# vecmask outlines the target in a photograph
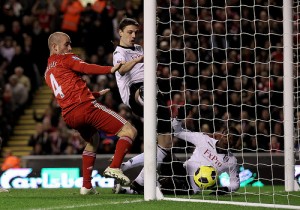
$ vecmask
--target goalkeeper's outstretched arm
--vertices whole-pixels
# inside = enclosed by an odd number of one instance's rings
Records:
[[[201,144],[201,140],[205,139],[203,138],[208,138],[210,137],[200,132],[192,132],[188,130],[182,128],[182,122],[174,118],[172,121],[172,125],[173,131],[174,136],[191,143],[195,145],[196,146],[199,144]]]

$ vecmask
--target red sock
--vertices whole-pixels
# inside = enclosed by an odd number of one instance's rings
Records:
[[[126,154],[130,149],[132,145],[132,139],[128,137],[120,137],[116,145],[115,154],[114,152],[114,157],[110,165],[110,168],[120,168],[121,164],[122,163],[124,158]]]
[[[93,169],[96,157],[96,153],[84,150],[82,156],[82,164],[83,182],[83,187],[87,188],[88,189],[92,188],[91,180],[91,176]]]

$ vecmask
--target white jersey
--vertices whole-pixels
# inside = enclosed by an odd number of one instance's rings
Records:
[[[193,188],[194,192],[200,191],[200,188],[194,183],[193,176],[196,170],[202,165],[213,166],[216,170],[219,175],[224,172],[228,173],[230,177],[230,183],[228,187],[229,191],[232,192],[238,190],[240,185],[239,175],[237,165],[237,159],[232,153],[228,152],[228,154],[221,154],[217,153],[216,145],[217,141],[209,136],[199,132],[192,132],[182,129],[180,121],[174,120],[172,124],[175,131],[174,135],[179,138],[195,145],[195,149],[192,155],[184,164],[184,165],[187,170],[189,176],[190,182]]]
[[[130,86],[135,83],[139,83],[144,81],[144,63],[137,63],[131,70],[123,75],[121,75],[117,70],[115,74],[116,75],[116,79],[119,90],[123,103],[129,106]],[[114,66],[119,63],[123,61],[127,62],[132,60],[138,57],[143,56],[143,48],[139,45],[134,44],[134,47],[130,48],[127,47],[117,46],[113,54],[113,64]]]

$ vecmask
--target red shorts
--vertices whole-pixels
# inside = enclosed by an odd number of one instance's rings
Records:
[[[102,130],[107,134],[114,135],[118,133],[127,121],[115,112],[100,104],[95,101],[91,102],[88,102],[76,108],[64,116],[64,121],[71,127],[76,130],[80,133],[84,140],[89,141],[94,134],[98,130]]]

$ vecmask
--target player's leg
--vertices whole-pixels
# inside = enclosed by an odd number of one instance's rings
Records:
[[[119,137],[116,147],[113,159],[109,167],[105,169],[104,174],[105,177],[111,177],[117,179],[121,183],[125,185],[129,185],[130,181],[128,177],[124,175],[120,167],[126,154],[128,153],[137,134],[136,129],[132,125],[119,115],[113,111],[98,103],[94,103],[94,107],[98,110],[94,110],[90,115],[89,123],[99,130],[101,130],[108,134],[113,134]]]
[[[160,185],[161,192],[164,194],[174,194],[178,195],[187,194],[191,195],[193,194],[193,190],[189,182],[189,176],[187,176],[187,171],[185,167],[184,166],[184,162],[179,159],[173,154],[169,153],[165,158],[163,163],[161,166],[161,168],[159,176],[158,181]]]
[[[165,158],[170,151],[170,149],[172,145],[171,126],[171,118],[169,108],[164,101],[162,94],[158,94],[157,97],[158,106],[157,111],[157,116],[158,120],[157,129],[158,136],[157,141],[158,146],[157,147],[157,170],[159,171],[164,158]],[[131,186],[132,189],[138,191],[136,192],[141,192],[143,191],[144,181],[144,171],[143,169],[140,173],[132,183]]]
[[[117,133],[117,136],[119,136],[118,142],[117,142],[115,151],[114,156],[110,165],[104,172],[104,176],[116,178],[121,184],[125,185],[129,185],[130,181],[128,177],[124,175],[121,169],[120,168],[124,158],[126,154],[127,154],[131,147],[134,139],[135,139],[137,131],[136,130],[131,124],[127,122],[123,127],[120,132]]]
[[[82,168],[83,182],[82,186],[80,190],[80,194],[84,195],[91,194],[98,194],[98,193],[92,186],[91,179],[92,172],[93,170],[96,157],[96,153],[99,143],[99,136],[95,129],[88,127],[83,127],[78,130],[81,135],[84,138],[87,143],[84,150],[82,154]],[[94,133],[94,134],[91,138],[90,135]]]
[[[171,145],[172,147],[171,135],[169,134],[165,134],[163,135],[158,135],[157,157],[158,169],[160,166],[160,164],[163,160],[167,154],[170,150]],[[121,167],[122,171],[126,171],[133,168],[134,168],[145,165],[144,164],[144,153],[142,153],[140,154],[135,156],[126,161],[127,162],[122,163]]]
[[[157,157],[157,169],[159,172],[162,163],[164,159],[170,152],[170,147],[172,146],[171,139],[171,135],[167,133],[167,134],[162,135],[158,135]],[[135,179],[131,184],[131,189],[139,193],[139,194],[143,194],[144,188],[144,169],[142,169],[138,176]],[[132,168],[129,166],[132,166],[130,161],[128,162],[127,160],[125,167],[130,168]],[[137,161],[134,161],[136,165],[137,165]]]
[[[94,118],[90,116],[90,113],[95,110],[97,110],[92,104],[88,103],[88,104],[73,110],[71,114],[64,116],[64,121],[72,128],[78,131],[87,144],[82,154],[82,164],[83,184],[80,190],[80,194],[86,195],[87,194],[98,194],[96,190],[92,187],[91,180],[91,175],[93,170],[96,157],[96,151],[98,147],[99,141],[99,137],[96,128],[89,123],[86,119],[90,119]]]
[[[120,184],[118,183],[116,184],[115,184],[112,190],[113,193],[118,194],[138,194],[137,192],[133,190],[129,187],[124,187]]]
[[[143,118],[143,83],[137,83],[131,85],[130,89],[129,104],[131,108],[131,110],[134,114],[139,116],[139,117]],[[140,166],[142,166],[144,163],[144,153],[142,153],[130,159],[126,162],[122,163],[121,168],[123,171]]]

